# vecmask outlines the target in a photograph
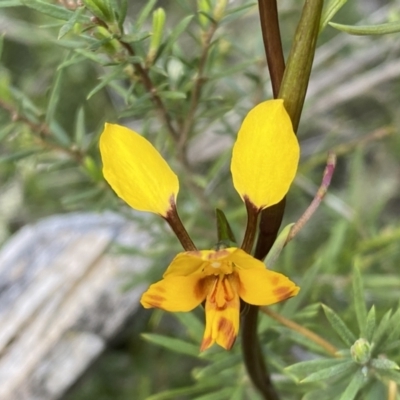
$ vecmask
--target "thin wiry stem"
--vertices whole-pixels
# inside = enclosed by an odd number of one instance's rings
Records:
[[[49,138],[54,137],[53,133],[48,125],[44,123],[37,123],[32,121],[27,117],[19,112],[14,107],[0,99],[0,107],[9,113],[10,117],[13,122],[20,122],[28,126],[34,135],[35,140],[39,146],[51,150],[62,152],[75,161],[79,164],[82,164],[84,155],[80,150],[62,146],[53,141],[50,141]]]
[[[198,67],[197,76],[194,85],[190,100],[190,104],[188,113],[185,117],[185,121],[181,130],[179,140],[179,144],[182,149],[186,148],[187,141],[190,133],[193,128],[195,120],[195,114],[198,106],[201,93],[202,87],[206,79],[204,76],[204,72],[209,53],[210,48],[212,39],[218,27],[218,23],[213,19],[209,28],[205,33],[203,37],[202,47],[202,51],[199,62]]]
[[[135,70],[140,77],[143,85],[146,89],[150,95],[152,100],[155,105],[161,120],[165,125],[168,131],[175,142],[178,142],[179,138],[179,134],[173,126],[170,117],[166,108],[162,100],[158,95],[157,90],[152,81],[149,75],[147,70],[138,62],[131,63]],[[135,56],[135,53],[131,45],[119,39],[120,44],[126,49],[130,56]]]
[[[255,207],[249,200],[248,198],[245,198],[245,202],[247,213],[247,223],[243,241],[241,247],[245,251],[248,253],[251,253],[253,246],[256,234],[258,217],[260,210]]]
[[[268,67],[270,75],[274,98],[277,98],[285,69],[285,64],[280,33],[277,5],[276,0],[258,0],[261,26],[264,45]]]
[[[171,228],[182,245],[183,248],[187,251],[196,251],[197,249],[185,228],[181,221],[177,211],[175,202],[173,199],[171,202],[171,208],[167,214],[164,218]]]
[[[292,228],[286,240],[286,244],[290,242],[299,232],[305,225],[315,212],[319,206],[327,192],[329,186],[335,169],[336,163],[336,155],[333,153],[329,153],[327,162],[326,167],[324,171],[322,182],[313,200],[309,206]]]
[[[335,357],[340,357],[337,353],[338,349],[330,343],[318,335],[306,328],[298,324],[293,321],[288,319],[266,307],[260,307],[261,312],[262,312],[290,329],[295,331],[306,337],[312,341],[317,344],[330,354]]]

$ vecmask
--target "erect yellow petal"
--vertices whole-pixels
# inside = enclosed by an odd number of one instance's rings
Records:
[[[179,189],[179,183],[177,177],[156,149],[147,140],[137,133],[125,127],[119,125],[106,123],[104,130],[100,138],[100,150],[103,163],[103,173],[105,178],[116,193],[121,198],[133,208],[142,211],[147,211],[159,214],[165,217],[175,202]]]
[[[236,253],[238,250],[249,257],[254,259],[242,250],[235,248],[225,248],[227,249],[215,250],[204,250],[183,252],[178,254],[171,263],[164,274],[164,277],[171,276],[183,276],[191,274],[195,272],[204,272],[207,276],[207,269],[211,268],[216,273],[231,273],[231,268],[227,272],[223,267],[224,260],[230,260],[231,255]],[[216,263],[222,267],[217,270],[216,266],[212,266]],[[260,264],[265,268],[263,263]],[[221,263],[217,262],[221,259]]]
[[[253,108],[246,116],[239,131],[233,150],[231,169],[234,187],[243,199],[247,199],[258,209],[262,209],[278,203],[287,193],[296,173],[299,157],[299,145],[293,130],[291,120],[284,107],[282,99],[265,101]]]
[[[265,270],[265,265],[262,261],[258,260],[243,250],[238,248],[231,254],[230,259],[231,261],[237,269],[258,269]]]
[[[238,269],[237,272],[239,276],[239,289],[238,287],[239,296],[247,303],[254,305],[270,305],[297,295],[300,288],[296,285],[284,275],[264,268],[265,269]]]
[[[200,272],[204,263],[201,257],[201,251],[192,251],[188,252],[181,252],[174,258],[164,274],[164,278],[168,277],[177,276],[186,276],[192,274],[196,272]]]
[[[228,277],[221,279],[213,278],[217,280],[215,289],[209,292],[206,301],[205,311],[206,315],[206,325],[203,339],[200,350],[202,351],[207,349],[215,343],[228,350],[233,346],[239,329],[240,300],[236,290],[236,286],[234,278]]]
[[[208,287],[208,280],[203,278],[202,274],[194,274],[187,276],[176,276],[168,277],[150,286],[148,290],[142,295],[141,302],[144,308],[159,308],[166,311],[175,312],[181,311],[186,312],[191,310],[198,306],[206,298]]]

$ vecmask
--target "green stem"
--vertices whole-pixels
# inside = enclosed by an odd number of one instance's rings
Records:
[[[285,108],[290,116],[292,121],[294,131],[297,132],[310,77],[320,25],[320,20],[323,4],[323,0],[306,0],[303,9],[301,17],[296,31],[279,93],[279,98],[284,99]]]

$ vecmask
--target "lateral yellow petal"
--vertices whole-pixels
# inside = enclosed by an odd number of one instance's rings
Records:
[[[148,290],[143,294],[140,301],[144,308],[158,308],[172,312],[185,312],[190,311],[196,307],[205,300],[207,292],[206,282],[200,274],[193,274],[188,276],[175,276],[166,278],[150,286]]]
[[[236,142],[233,148],[231,167],[233,182],[235,188],[243,200],[248,199],[257,209],[263,209],[279,202],[287,193],[296,173],[299,159],[299,145],[293,130],[290,118],[284,107],[283,99],[264,101],[252,109],[245,118],[239,131]]]
[[[284,275],[276,272],[265,269],[238,269],[239,281],[240,281],[238,290],[240,298],[249,304],[256,305],[268,305],[276,303],[297,295],[300,289],[297,285]]]
[[[125,127],[119,125],[106,123],[100,138],[100,150],[103,163],[103,175],[118,196],[133,208],[142,211],[152,212],[165,217],[175,202],[179,189],[179,183],[177,177],[159,153],[150,142],[137,133]]]
[[[230,259],[233,263],[236,269],[258,269],[265,270],[265,265],[262,261],[258,260],[243,250],[238,248],[231,254]]]
[[[189,252],[182,252],[177,254],[168,267],[163,276],[164,278],[168,277],[177,276],[186,276],[192,274],[196,272],[201,272],[202,266],[204,262],[201,258],[201,251],[191,251]]]

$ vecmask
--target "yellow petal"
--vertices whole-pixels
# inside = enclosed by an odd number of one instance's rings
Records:
[[[230,298],[222,307],[218,306],[218,298],[223,293],[215,293],[215,298],[211,298],[213,294],[212,291],[207,297],[205,309],[206,317],[206,325],[203,339],[200,350],[202,351],[207,349],[212,346],[215,342],[228,351],[233,345],[238,334],[239,327],[240,301],[234,282],[231,282],[233,287]],[[216,289],[217,292],[221,292],[223,289],[221,287]]]
[[[142,295],[141,302],[144,308],[158,308],[172,312],[186,312],[192,310],[205,300],[207,292],[207,279],[202,279],[202,274],[193,274],[188,276],[175,276],[166,278],[150,286],[148,290]]]
[[[233,150],[231,169],[234,187],[243,199],[247,198],[258,209],[262,209],[278,203],[287,193],[296,173],[299,157],[299,147],[297,139],[293,131],[291,120],[284,107],[282,99],[265,101],[258,105],[249,112],[245,118],[239,131]]]
[[[164,278],[168,277],[177,276],[186,276],[192,274],[196,272],[200,272],[204,263],[201,257],[201,251],[191,251],[189,252],[184,252],[180,253],[174,258],[169,266],[165,272],[163,276]]]
[[[282,274],[269,270],[265,269],[238,269],[237,272],[239,275],[239,289],[238,287],[239,296],[246,302],[253,305],[270,305],[297,295],[300,288],[295,285],[292,281]]]
[[[163,276],[165,277],[170,276],[188,275],[193,273],[202,271],[207,275],[208,266],[211,265],[221,259],[221,268],[223,266],[224,260],[230,260],[231,255],[236,253],[238,251],[253,259],[254,258],[250,256],[242,250],[235,248],[227,248],[220,250],[204,250],[183,252],[178,254],[173,260]],[[230,273],[232,270],[226,271],[222,268],[218,271],[224,273]],[[217,272],[216,268],[212,268],[213,272]],[[264,263],[260,264],[265,268]]]
[[[103,173],[106,180],[117,194],[121,198],[133,208],[142,211],[147,211],[159,214],[165,217],[175,202],[179,189],[179,183],[177,177],[156,149],[147,140],[137,133],[123,126],[106,123],[104,130],[100,138],[100,150],[103,163]]]
[[[265,265],[262,261],[258,260],[241,249],[235,249],[235,251],[231,254],[230,259],[233,263],[237,270],[238,269],[258,269],[265,270]]]

